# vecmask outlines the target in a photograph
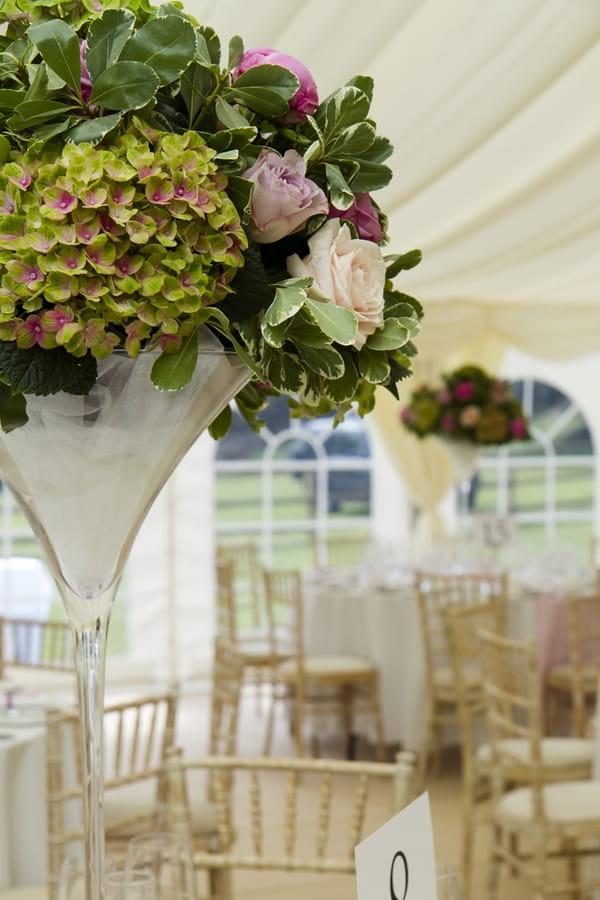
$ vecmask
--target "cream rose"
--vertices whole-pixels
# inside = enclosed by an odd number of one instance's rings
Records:
[[[374,242],[352,238],[350,229],[337,218],[326,222],[308,241],[310,254],[302,259],[296,254],[287,258],[287,270],[290,275],[296,277],[312,277],[313,283],[307,292],[312,299],[331,302],[352,311],[358,320],[358,330],[354,345],[358,350],[363,346],[368,336],[383,324],[385,263],[379,247]]]

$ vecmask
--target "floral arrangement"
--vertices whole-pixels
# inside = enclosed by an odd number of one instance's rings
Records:
[[[493,377],[476,365],[465,365],[443,376],[438,386],[423,385],[413,391],[409,404],[400,410],[400,420],[405,427],[420,438],[433,435],[443,438],[466,441],[478,445],[503,444],[515,440],[525,440],[530,437],[527,422],[520,403],[511,391],[508,381]]]
[[[423,312],[417,300],[393,288],[393,278],[420,261],[420,251],[384,256],[388,220],[371,195],[392,179],[386,162],[393,148],[369,117],[374,82],[359,75],[321,101],[312,75],[300,61],[268,47],[245,50],[241,38],[233,37],[223,60],[218,36],[174,3],[154,7],[145,0],[3,0],[4,28],[0,41],[0,417],[4,430],[26,422],[25,394],[88,393],[97,376],[97,362],[119,349],[132,356],[156,346],[162,351],[152,370],[152,381],[161,390],[178,390],[189,382],[196,363],[198,327],[207,326],[245,361],[255,377],[235,398],[241,412],[254,427],[270,395],[286,393],[295,415],[311,416],[336,410],[336,422],[353,406],[362,416],[372,408],[379,384],[397,394],[396,383],[408,375]],[[227,409],[211,428],[215,438],[226,432],[232,414]]]

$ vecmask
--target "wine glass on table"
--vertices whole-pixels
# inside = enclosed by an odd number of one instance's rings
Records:
[[[125,872],[146,872],[151,874],[155,883],[155,900],[196,900],[195,876],[191,848],[185,837],[171,832],[150,832],[137,835],[128,842],[125,863]]]

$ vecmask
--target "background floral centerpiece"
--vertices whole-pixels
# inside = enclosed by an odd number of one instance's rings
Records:
[[[196,364],[198,328],[207,326],[248,364],[255,378],[235,397],[240,411],[253,427],[270,394],[286,393],[297,416],[335,412],[338,421],[352,405],[363,415],[372,408],[380,384],[395,394],[397,382],[409,374],[422,312],[419,302],[394,288],[392,278],[421,260],[418,250],[384,257],[388,222],[371,194],[389,183],[391,145],[369,116],[373,82],[359,75],[321,101],[314,80],[301,62],[268,47],[245,51],[240,37],[234,37],[223,55],[218,36],[174,3],[155,7],[142,0],[123,2],[4,0],[0,58],[0,418],[5,431],[27,421],[25,394],[88,393],[97,376],[97,362],[119,349],[133,356],[157,346],[162,351],[151,376],[158,390],[177,390],[188,384]],[[227,408],[210,427],[215,438],[226,433],[232,412]]]
[[[421,438],[431,435],[455,441],[465,441],[478,446],[507,443],[514,440],[526,440],[530,438],[527,422],[520,403],[513,393],[508,382],[490,375],[480,367],[466,364],[443,376],[438,385],[421,385],[413,391],[409,403],[400,412],[400,421],[412,433]]]

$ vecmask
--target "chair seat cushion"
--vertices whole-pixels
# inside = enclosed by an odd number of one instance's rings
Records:
[[[568,663],[563,663],[553,667],[548,674],[547,681],[547,685],[554,687],[570,690],[575,679],[575,671],[572,665]],[[596,694],[598,685],[599,668],[597,663],[590,663],[584,665],[579,671],[579,677],[584,688],[587,693]]]
[[[376,671],[372,663],[364,658],[347,655],[319,655],[317,656],[305,656],[304,661],[304,671],[307,678],[339,680],[371,677]],[[297,669],[296,660],[287,660],[277,667],[277,675],[284,680],[295,680]]]
[[[109,838],[118,836],[120,838],[138,834],[143,830],[153,830],[156,826],[156,817],[158,813],[153,794],[148,798],[148,789],[144,792],[140,790],[140,785],[132,785],[117,789],[120,795],[107,796],[105,800],[105,827]],[[192,831],[196,835],[212,835],[217,829],[218,822],[216,809],[211,802],[191,802]]]
[[[0,890],[0,900],[48,900],[48,888],[47,884],[37,884],[35,885],[23,885],[9,888],[4,890]]]
[[[561,782],[544,786],[543,792],[546,814],[549,824],[560,825],[585,825],[595,823],[600,824],[600,781],[581,781]],[[533,790],[527,786],[507,792],[500,800],[496,810],[496,818],[500,824],[520,828],[529,827],[532,820],[532,808]]]
[[[551,769],[578,766],[589,766],[591,772],[595,748],[594,741],[586,738],[564,737],[547,737],[542,740],[541,747],[543,767]],[[516,739],[502,740],[502,747],[512,756],[516,757],[515,763],[521,762],[526,765],[530,760],[529,741]],[[490,765],[492,760],[492,749],[490,744],[484,744],[478,748],[477,757],[479,764]]]

